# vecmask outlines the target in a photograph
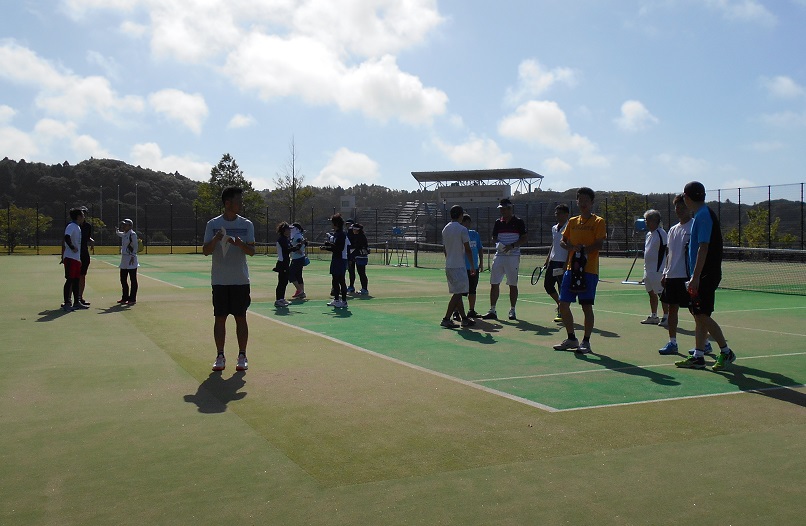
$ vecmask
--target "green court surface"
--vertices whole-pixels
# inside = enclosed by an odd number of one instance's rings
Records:
[[[0,375],[0,448],[0,524],[800,524],[806,508],[802,485],[806,471],[806,301],[803,297],[719,290],[716,316],[739,360],[722,373],[676,369],[673,358],[656,353],[666,341],[666,329],[639,324],[649,306],[643,287],[621,284],[632,260],[608,259],[602,262],[592,354],[581,356],[551,349],[564,335],[542,286],[531,286],[523,267],[516,321],[506,320],[508,298],[504,290],[498,305],[500,321],[481,321],[472,329],[445,329],[438,326],[449,300],[443,270],[369,266],[370,296],[350,298],[348,310],[326,307],[330,285],[326,261],[314,261],[305,271],[308,299],[283,309],[274,308],[274,259],[262,256],[251,257],[250,370],[235,373],[234,323],[228,324],[228,367],[222,374],[209,372],[214,357],[208,259],[198,255],[143,255],[137,306],[118,307],[119,287],[115,256],[96,256],[90,269],[86,297],[93,302],[88,311],[65,313],[59,310],[63,271],[54,256],[0,256],[0,328],[4,334]],[[693,321],[682,312],[679,338],[683,352],[693,344]],[[477,311],[489,308],[487,272],[479,287]]]

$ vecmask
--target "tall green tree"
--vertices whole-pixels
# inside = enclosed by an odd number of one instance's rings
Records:
[[[291,222],[297,221],[297,213],[305,202],[314,196],[314,190],[309,186],[303,186],[304,176],[298,166],[296,161],[297,156],[294,139],[292,138],[289,148],[289,158],[286,165],[284,166],[274,179],[275,189],[272,193],[273,198],[281,209],[289,211]]]
[[[217,165],[211,169],[209,181],[200,183],[198,189],[198,198],[193,201],[199,217],[211,217],[219,215],[223,207],[221,200],[221,194],[224,189],[231,186],[239,187],[244,190],[243,197],[244,207],[243,214],[247,216],[260,214],[266,203],[260,193],[255,190],[251,182],[245,178],[242,171],[235,160],[229,153],[225,153]]]
[[[725,235],[726,242],[732,246],[740,246],[762,248],[769,246],[780,248],[793,244],[797,239],[793,234],[783,234],[779,233],[781,218],[777,217],[770,224],[768,210],[762,206],[757,208],[748,210],[748,223],[742,226],[740,239],[738,226],[733,228]]]
[[[37,212],[36,208],[20,208],[12,204],[6,210],[0,210],[0,239],[8,248],[9,252],[13,252],[17,246],[22,245],[34,246],[37,239],[37,234],[45,233],[51,226],[52,222],[52,218],[48,216]]]

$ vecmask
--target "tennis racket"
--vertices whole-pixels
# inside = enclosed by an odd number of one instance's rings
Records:
[[[531,276],[531,283],[532,285],[536,285],[541,279],[544,272],[546,268],[545,264],[544,266],[540,266],[535,268]]]

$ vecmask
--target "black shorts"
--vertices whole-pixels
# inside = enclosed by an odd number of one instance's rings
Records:
[[[552,292],[558,293],[558,290],[562,283],[564,272],[559,272],[556,276],[554,272],[555,269],[563,269],[566,265],[566,263],[562,261],[550,261],[548,266],[544,271],[544,288],[548,294]]]
[[[721,280],[721,275],[711,276],[707,275],[703,275],[700,280],[697,298],[693,298],[689,306],[690,312],[694,315],[705,314],[710,316],[713,312],[715,307],[715,293]]]
[[[469,290],[468,294],[463,294],[465,296],[469,294],[474,296],[477,292],[477,288],[479,281],[479,274],[477,270],[472,276],[470,270],[467,270],[468,279],[469,283]]]
[[[671,305],[678,305],[679,307],[688,308],[690,303],[690,296],[686,288],[687,278],[666,278],[665,285],[660,297],[661,302]]]
[[[214,309],[214,316],[218,317],[231,315],[236,316],[245,316],[247,310],[251,303],[250,290],[250,285],[212,285],[212,297]]]
[[[298,258],[296,259],[292,259],[290,265],[288,273],[288,280],[293,283],[303,283],[303,278],[304,258]]]
[[[331,259],[330,270],[330,274],[335,277],[340,275],[344,275],[347,269],[347,260],[341,258]]]
[[[87,274],[88,269],[90,265],[90,256],[86,256],[82,255],[81,258],[81,270],[80,272],[83,277]]]

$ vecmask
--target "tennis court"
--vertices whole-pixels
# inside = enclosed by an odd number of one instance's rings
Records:
[[[471,329],[449,330],[438,326],[449,298],[441,269],[369,266],[370,296],[351,299],[349,310],[335,310],[325,305],[330,283],[325,262],[314,261],[305,273],[308,300],[282,310],[273,307],[275,279],[272,257],[252,257],[253,303],[250,312],[250,371],[210,374],[213,356],[208,259],[194,255],[142,257],[139,304],[129,309],[113,305],[119,291],[115,256],[96,256],[88,280],[89,311],[63,314],[58,310],[61,269],[53,257],[0,257],[1,281],[11,300],[4,302],[2,324],[7,344],[0,381],[4,424],[2,481],[3,524],[64,523],[217,523],[221,521],[295,524],[525,524],[533,521],[614,524],[703,522],[796,524],[802,517],[806,419],[806,332],[801,321],[806,307],[804,297],[729,290],[718,292],[716,316],[739,360],[722,373],[675,369],[675,357],[657,355],[667,336],[664,328],[640,325],[649,304],[642,286],[621,285],[631,260],[605,259],[597,301],[592,355],[580,356],[551,349],[564,336],[543,287],[529,285],[530,268],[523,268],[517,320],[481,321]],[[693,323],[682,312],[679,339],[684,350],[693,342]],[[489,307],[484,273],[476,310]],[[507,299],[502,293],[498,312],[505,316]],[[703,493],[691,499],[691,486],[703,488]],[[115,504],[98,510],[97,498]],[[694,464],[685,452],[698,450]]]

